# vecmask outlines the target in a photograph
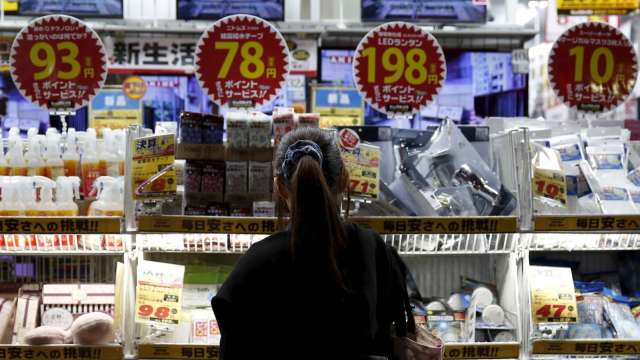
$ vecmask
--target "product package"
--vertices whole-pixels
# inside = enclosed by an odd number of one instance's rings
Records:
[[[249,187],[248,192],[252,194],[271,194],[272,176],[272,164],[269,162],[250,162],[248,170],[249,172]]]
[[[256,149],[271,148],[272,126],[272,119],[268,116],[260,112],[253,112],[250,114],[249,125],[249,147]]]
[[[180,116],[180,142],[186,144],[199,144],[203,143],[203,133],[200,127],[203,121],[202,115],[198,113],[190,112],[182,112]]]
[[[23,344],[25,334],[29,331],[36,328],[38,324],[40,297],[33,295],[22,295],[17,298],[16,313],[21,315],[15,318],[14,322],[12,344]]]
[[[320,120],[320,114],[318,113],[302,113],[297,115],[297,120],[296,124],[298,128],[319,128]]]
[[[55,308],[60,308],[68,310],[74,317],[87,313],[98,311],[113,315],[115,296],[115,289],[113,284],[44,284],[42,292],[42,310],[43,316],[47,310]]]
[[[270,201],[259,201],[253,203],[253,217],[276,217],[275,208],[275,203]]]
[[[197,193],[201,192],[202,174],[203,169],[202,167],[202,163],[197,161],[187,161],[185,166],[184,177],[184,187],[186,193]]]
[[[9,344],[11,341],[13,327],[12,327],[14,319],[15,309],[15,303],[14,299],[10,298],[4,298],[0,297],[0,344]]]
[[[614,331],[615,338],[628,339],[636,339],[640,338],[640,326],[636,321],[629,307],[625,304],[613,303],[608,303],[604,305],[605,313],[605,318]]]
[[[533,174],[532,185],[533,191],[535,198],[544,204],[551,206],[565,207],[567,204],[567,184],[560,153],[556,150],[538,145],[534,143],[534,154],[532,158],[532,176]]]
[[[227,146],[231,149],[247,149],[249,146],[249,134],[250,134],[248,114],[247,112],[229,112],[227,115]]]
[[[272,117],[273,119],[273,127],[275,143],[277,145],[285,135],[294,129],[295,125],[295,117],[294,108],[289,108],[278,107],[274,108]]]
[[[223,144],[224,126],[224,120],[220,115],[205,114],[202,118],[202,143],[207,144]]]
[[[225,166],[224,162],[207,162],[202,165],[201,176],[201,181],[200,190],[202,193],[213,194],[224,194],[225,172]]]
[[[226,194],[243,194],[247,193],[248,189],[248,169],[247,162],[228,161],[226,164]]]

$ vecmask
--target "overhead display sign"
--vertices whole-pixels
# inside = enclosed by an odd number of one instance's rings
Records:
[[[629,13],[638,9],[639,5],[639,0],[557,0],[557,13],[563,15],[624,15]]]
[[[255,108],[266,104],[273,100],[283,87],[289,70],[289,52],[284,38],[273,26],[264,20],[254,16],[244,15],[232,15],[216,21],[201,37],[196,47],[196,73],[201,86],[213,101],[221,107],[240,108]]]
[[[103,85],[107,74],[107,58],[103,44],[97,34],[78,19],[62,15],[51,15],[35,19],[20,31],[12,45],[10,57],[11,73],[14,82],[23,96],[38,106],[54,111],[72,111],[87,104]]]
[[[356,49],[353,65],[354,81],[363,98],[376,109],[391,116],[409,116],[416,113],[433,101],[438,94],[446,77],[446,64],[443,51],[436,39],[420,27],[413,24],[402,22],[391,22],[377,27],[370,31],[361,41]]]
[[[89,126],[100,132],[105,128],[116,129],[124,129],[131,125],[141,125],[143,120],[142,111],[142,102],[128,97],[122,88],[110,88],[101,90],[90,102],[89,115]]]
[[[637,78],[638,64],[637,57],[634,47],[627,37],[616,28],[605,23],[595,22],[589,22],[573,26],[561,35],[554,44],[549,57],[548,65],[549,79],[556,96],[566,105],[579,111],[595,113],[612,110],[624,102],[633,90]]]

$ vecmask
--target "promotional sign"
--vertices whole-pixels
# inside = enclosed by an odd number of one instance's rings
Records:
[[[355,88],[345,87],[312,87],[312,94],[311,111],[321,114],[320,127],[324,128],[328,128],[336,126],[355,126],[364,124],[364,106],[362,98],[360,94]]]
[[[558,14],[567,15],[625,15],[638,9],[638,0],[557,0],[557,6]]]
[[[554,44],[549,57],[548,64],[549,80],[556,95],[564,104],[577,110],[585,112],[604,112],[613,109],[622,104],[633,90],[636,81],[638,64],[635,50],[628,38],[617,29],[605,23],[590,22],[576,25],[562,34]]]
[[[133,199],[146,199],[152,197],[160,197],[175,194],[177,187],[176,171],[174,166],[175,158],[175,134],[170,134],[166,135],[162,135],[139,138],[134,140],[132,151],[132,177]]]
[[[137,274],[136,297],[136,312],[135,323],[149,324],[154,323],[178,325],[181,317],[182,297],[182,292],[184,276],[184,266],[150,261],[142,260],[138,266]]]
[[[289,52],[283,36],[269,23],[255,16],[243,15],[232,15],[217,21],[201,36],[196,48],[196,74],[201,86],[213,101],[221,107],[240,108],[254,108],[272,101],[284,85],[289,69]]]
[[[530,266],[531,313],[533,320],[536,324],[545,323],[576,323],[578,316],[575,292],[571,269],[572,268],[534,266]]]
[[[314,39],[308,39],[288,38],[287,43],[291,56],[291,65],[290,70],[292,74],[302,74],[311,77],[315,77],[317,74],[317,56],[318,41]]]
[[[130,125],[137,125],[142,124],[143,117],[142,108],[142,103],[137,100],[133,100],[126,96],[122,89],[118,88],[102,89],[90,102],[89,111],[89,126],[96,129],[100,133],[102,128],[121,129],[127,128]]]
[[[380,159],[381,155],[379,147],[360,143],[359,135],[353,130],[348,128],[343,128],[338,134],[341,153],[346,168],[349,174],[350,190],[350,194],[356,196],[361,196],[373,198],[378,198],[379,188]]]
[[[105,49],[98,35],[81,21],[72,17],[61,15],[49,15],[34,20],[21,30],[12,45],[10,58],[12,79],[22,95],[36,105],[54,111],[72,111],[87,104],[103,85],[107,74],[107,61]]]
[[[409,23],[399,22],[391,22],[377,27],[370,31],[361,41],[356,49],[353,65],[354,81],[363,98],[376,109],[391,116],[409,116],[418,112],[436,97],[440,90],[446,77],[446,65],[443,51],[435,38],[420,27]]]
[[[111,46],[107,45],[107,50],[109,54],[110,67],[116,69],[126,69],[135,68],[152,69],[165,68],[179,69],[184,71],[191,72],[195,64],[196,40],[190,37],[183,37],[173,36],[165,34],[161,37],[145,37],[128,33],[123,37],[119,37]]]
[[[147,89],[147,85],[144,79],[139,76],[134,75],[127,77],[123,83],[123,92],[129,99],[134,100],[141,100],[145,96]]]

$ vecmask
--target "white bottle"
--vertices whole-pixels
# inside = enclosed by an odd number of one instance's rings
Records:
[[[56,134],[55,136],[51,136],[47,138],[45,157],[45,161],[47,166],[47,172],[46,176],[53,180],[54,180],[60,176],[65,176],[65,171],[64,162],[60,154],[60,136]]]
[[[27,151],[24,156],[24,161],[28,169],[26,174],[29,176],[48,176],[48,172],[44,160],[41,156],[41,151],[39,139],[35,136],[32,136],[29,140],[29,147]]]
[[[77,139],[75,129],[72,128],[68,130],[66,138],[66,144],[64,152],[62,156],[63,163],[65,176],[81,176],[80,165],[80,155],[78,152]]]
[[[81,175],[82,183],[81,188],[85,197],[90,195],[91,191],[94,187],[94,183],[100,175],[99,159],[96,150],[96,138],[87,133],[87,134],[83,148],[81,160]]]
[[[120,176],[119,171],[119,159],[120,161],[118,145],[116,134],[110,130],[112,129],[104,128],[103,131],[103,136],[104,144],[102,148],[102,154],[100,157],[100,162],[101,172],[104,165],[104,176],[116,177]],[[103,166],[102,161],[106,162]]]
[[[120,177],[116,179],[111,177],[101,177],[96,180],[96,186],[99,190],[97,200],[91,203],[88,213],[89,216],[115,216],[122,217],[124,214],[124,178]]]
[[[34,181],[34,177],[22,177],[22,181],[18,182],[18,191],[21,195],[24,203],[25,215],[28,216],[40,216],[38,210],[37,197],[38,190],[35,185]]]
[[[46,177],[40,176],[35,176],[32,179],[35,190],[39,189],[40,200],[36,202],[33,213],[33,216],[57,216],[58,213],[56,205],[53,201],[53,190],[56,186],[56,182]]]
[[[19,177],[12,177],[4,176],[0,178],[0,186],[2,193],[2,201],[0,201],[0,216],[20,216],[24,215],[24,205],[18,199],[17,193],[19,189],[17,185],[21,178]]]
[[[23,150],[23,144],[22,140],[18,134],[18,138],[10,137],[9,142],[9,147],[6,158],[8,164],[11,168],[10,175],[15,176],[27,176],[28,170],[26,163],[24,159]]]
[[[79,216],[79,210],[78,206],[74,201],[74,199],[79,199],[79,194],[80,178],[76,177],[69,177],[59,176],[56,181],[56,200],[57,216],[65,217],[72,216]]]

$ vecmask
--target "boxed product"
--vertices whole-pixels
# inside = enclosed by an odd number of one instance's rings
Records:
[[[184,187],[186,193],[197,193],[201,191],[202,173],[203,169],[202,167],[202,163],[193,161],[187,161],[185,168],[184,181]]]
[[[253,216],[256,217],[274,217],[276,216],[275,211],[275,203],[270,201],[259,201],[253,203]]]
[[[278,144],[285,135],[294,129],[295,125],[295,116],[294,109],[290,108],[276,107],[273,111],[273,127],[275,143]]]
[[[248,170],[247,167],[247,162],[228,161],[226,164],[226,194],[245,194],[247,191],[248,182],[247,175]]]
[[[272,164],[269,162],[249,162],[249,185],[248,192],[254,194],[267,194],[271,193],[271,185],[273,181],[271,173],[272,173]]]
[[[297,119],[297,127],[300,128],[319,128],[320,120],[320,114],[318,113],[301,113],[303,114],[298,114]]]
[[[225,170],[225,166],[224,162],[208,162],[202,164],[201,173],[201,181],[200,190],[202,193],[219,194],[224,194]]]
[[[202,119],[203,120],[201,128],[202,130],[202,142],[205,144],[223,144],[224,124],[224,119],[220,116],[217,115],[205,114]]]
[[[181,143],[188,144],[201,144],[203,140],[202,132],[200,127],[203,120],[201,114],[192,112],[182,112],[180,116],[180,139]]]
[[[245,149],[249,147],[249,126],[248,113],[244,112],[229,112],[227,115],[227,146],[232,149]]]
[[[20,344],[24,343],[24,335],[29,331],[36,328],[38,324],[38,320],[40,300],[40,296],[22,294],[17,298],[16,314],[20,314],[20,316],[16,316],[14,322],[12,344]]]
[[[270,117],[260,112],[252,112],[250,116],[249,129],[249,147],[254,148],[267,148],[271,147],[272,127],[272,121]]]
[[[12,324],[14,316],[15,310],[15,303],[14,299],[4,298],[0,298],[0,344],[7,344],[11,342],[12,330]]]

